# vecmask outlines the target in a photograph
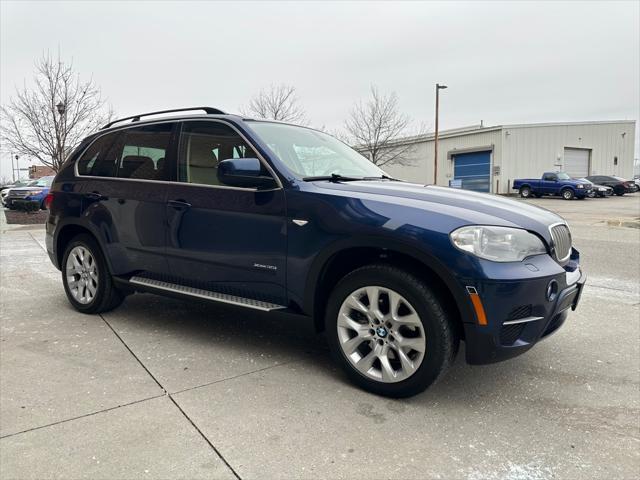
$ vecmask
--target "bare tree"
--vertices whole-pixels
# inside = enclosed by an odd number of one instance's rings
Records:
[[[107,109],[99,89],[91,79],[83,82],[73,70],[72,65],[53,58],[47,53],[35,63],[35,72],[33,85],[30,89],[25,82],[23,88],[16,88],[15,96],[5,105],[0,108],[0,137],[12,150],[25,156],[37,159],[42,163],[58,171],[69,151],[91,132],[97,129],[111,118],[112,112]]]
[[[308,124],[305,112],[303,108],[299,106],[295,87],[289,85],[282,84],[278,85],[271,85],[268,89],[264,89],[251,99],[247,108],[241,110],[244,115],[251,115],[260,118],[282,121],[304,125]]]
[[[355,103],[345,124],[345,129],[352,138],[355,148],[367,156],[377,166],[393,165],[394,164],[407,165],[413,163],[408,155],[413,148],[411,143],[397,141],[401,136],[406,135],[411,122],[407,115],[400,113],[398,106],[398,96],[393,92],[386,95],[379,92],[376,86],[371,86],[371,98],[365,102]]]

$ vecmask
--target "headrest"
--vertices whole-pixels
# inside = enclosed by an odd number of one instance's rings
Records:
[[[157,173],[154,162],[150,157],[144,156],[132,156],[125,156],[122,160],[122,167],[121,165],[122,174],[117,175],[122,177],[151,179],[155,179]]]
[[[193,135],[191,137],[189,153],[189,165],[196,167],[217,167],[218,160],[213,150],[217,145],[214,139],[208,136],[197,136]]]

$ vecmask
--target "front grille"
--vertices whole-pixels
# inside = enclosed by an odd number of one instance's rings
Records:
[[[524,322],[519,324],[505,325],[501,327],[500,336],[500,342],[502,345],[509,346],[513,345],[520,336],[526,325]]]
[[[508,321],[512,320],[516,320],[524,318],[531,316],[532,308],[532,304],[524,305],[515,308],[511,311],[506,320]]]
[[[553,244],[553,249],[556,260],[563,261],[569,257],[571,251],[572,243],[570,230],[566,224],[558,224],[550,228]]]
[[[8,196],[11,198],[18,198],[25,197],[29,194],[28,193],[27,191],[10,191]]]

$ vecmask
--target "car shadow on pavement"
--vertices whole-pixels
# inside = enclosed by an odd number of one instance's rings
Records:
[[[349,387],[357,391],[331,359],[324,335],[315,333],[313,322],[303,317],[285,314],[269,314],[240,308],[197,301],[186,301],[146,294],[137,294],[129,297],[117,310],[104,315],[105,318],[132,351],[145,363],[150,359],[154,362],[175,363],[182,357],[200,358],[199,364],[214,357],[210,369],[224,368],[224,362],[251,362],[255,359],[269,358],[274,361],[266,367],[258,362],[243,375],[271,367],[293,362],[341,388]],[[427,391],[408,400],[412,404],[425,406],[442,402],[468,404],[470,396],[478,399],[512,395],[519,382],[526,382],[531,372],[526,356],[503,363],[483,366],[468,366],[464,360],[464,343],[461,342],[456,361],[445,375]],[[360,395],[369,397],[374,395],[359,390]]]

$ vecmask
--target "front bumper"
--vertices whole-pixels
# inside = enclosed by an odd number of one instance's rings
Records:
[[[481,296],[487,312],[488,325],[480,325],[476,323],[464,323],[466,351],[466,361],[470,364],[484,364],[502,361],[520,355],[534,346],[537,342],[558,330],[564,323],[570,311],[577,308],[586,279],[586,274],[579,269],[576,262],[574,271],[553,277],[545,277],[533,280],[500,282],[488,282],[482,286]],[[547,288],[552,280],[558,284],[557,294],[550,301],[547,294]]]
[[[31,202],[36,203],[42,203],[43,197],[33,196],[20,197],[12,196],[7,196],[4,198],[4,202],[7,207],[11,207],[18,204],[23,203]]]

